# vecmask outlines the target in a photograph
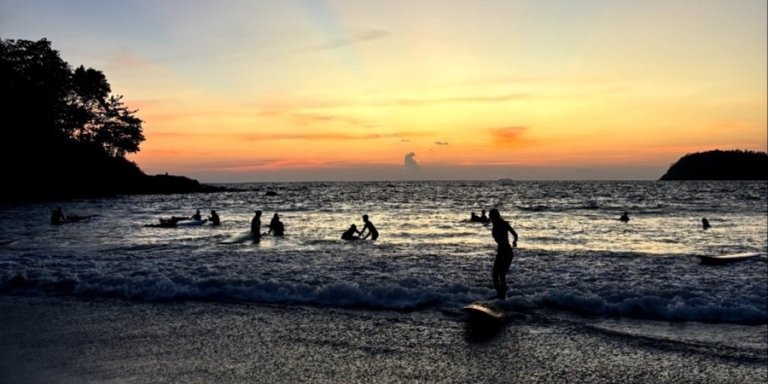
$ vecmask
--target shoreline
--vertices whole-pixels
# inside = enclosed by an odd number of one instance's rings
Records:
[[[529,314],[519,314],[501,327],[480,330],[467,325],[458,314],[435,311],[396,312],[237,303],[187,302],[137,303],[110,299],[86,300],[67,297],[27,297],[0,295],[0,383],[164,383],[168,382],[287,383],[363,382],[384,383],[422,382],[447,383],[483,382],[554,383],[633,383],[656,382],[695,383],[760,383],[768,374],[765,353],[741,354],[715,344],[666,342],[609,331]]]

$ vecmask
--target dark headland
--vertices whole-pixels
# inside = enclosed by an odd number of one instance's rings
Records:
[[[81,66],[74,68],[64,61],[46,38],[38,41],[0,39],[0,95],[3,101],[0,105],[0,116],[3,128],[0,141],[0,176],[3,186],[0,190],[0,201],[39,200],[133,194],[182,193],[216,191],[221,189],[182,176],[160,175],[147,175],[134,163],[125,158],[126,154],[138,152],[140,143],[144,141],[142,121],[122,100],[122,95],[114,94],[106,77],[101,71]]]
[[[711,151],[689,154],[685,155],[672,165],[660,180],[768,180],[768,153],[742,150],[715,150]]]

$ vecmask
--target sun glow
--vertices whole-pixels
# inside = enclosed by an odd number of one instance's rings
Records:
[[[359,170],[366,178],[387,169],[380,177],[401,177],[395,170],[407,170],[403,157],[412,152],[421,177],[503,177],[519,168],[535,179],[535,167],[559,168],[566,178],[571,167],[618,170],[603,177],[620,174],[622,167],[644,168],[636,177],[658,177],[669,164],[685,153],[715,149],[767,150],[766,3],[717,1],[700,4],[657,2],[633,3],[516,1],[468,3],[418,2],[314,2],[310,3],[239,1],[218,5],[203,1],[169,2],[140,8],[91,4],[87,8],[62,10],[56,1],[43,8],[14,4],[13,17],[5,18],[0,31],[6,38],[50,39],[68,62],[102,69],[113,87],[144,122],[145,141],[139,153],[129,156],[148,173],[182,173],[205,179],[257,180],[276,177],[281,169],[296,171],[292,178],[311,178],[321,170]],[[133,26],[119,34],[103,27],[108,20]],[[463,173],[430,174],[432,169],[461,169]]]

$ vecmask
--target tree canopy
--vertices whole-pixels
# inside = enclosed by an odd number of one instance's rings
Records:
[[[0,86],[6,110],[3,115],[6,122],[5,145],[34,152],[38,150],[51,150],[50,146],[58,146],[74,143],[84,146],[98,147],[111,157],[123,157],[128,153],[138,152],[140,143],[144,140],[142,129],[142,120],[135,116],[136,112],[123,105],[122,96],[113,94],[109,82],[101,71],[81,66],[74,69],[60,57],[58,51],[52,49],[50,40],[42,39],[38,41],[18,40],[0,40],[0,76],[3,80]]]
[[[4,187],[0,191],[0,201],[52,199],[132,193],[179,193],[212,191],[218,189],[181,176],[156,175],[148,177],[132,162],[124,158],[125,154],[137,152],[144,139],[141,119],[123,103],[121,95],[114,94],[104,74],[100,71],[82,66],[73,69],[51,46],[51,42],[45,39],[37,41],[0,39],[0,120],[0,174]]]

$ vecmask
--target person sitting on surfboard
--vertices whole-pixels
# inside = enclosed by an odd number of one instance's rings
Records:
[[[707,218],[702,218],[702,226],[704,230],[711,228],[711,226]]]
[[[379,234],[373,223],[369,221],[368,214],[361,216],[365,224],[363,228],[360,232],[360,238],[364,240],[365,239],[370,236],[372,240],[376,240]],[[362,234],[368,229],[368,233],[364,235]]]
[[[621,216],[619,219],[620,221],[624,222],[628,222],[630,219],[628,215],[628,212],[625,211]]]
[[[66,221],[66,216],[65,216],[61,207],[57,207],[54,211],[53,209],[50,219],[51,219],[51,224],[60,224]]]
[[[260,230],[261,226],[261,223],[260,218],[262,213],[260,210],[256,210],[254,216],[251,221],[251,235],[254,241],[257,242],[260,240],[261,234]]]
[[[348,230],[347,230],[342,234],[341,239],[346,240],[357,240],[360,238],[356,235],[359,233],[355,224],[351,224],[351,225]]]
[[[210,221],[212,226],[218,226],[222,223],[220,223],[220,218],[216,212],[215,210],[211,210],[211,215],[209,218]]]
[[[509,270],[513,256],[513,247],[517,246],[518,235],[508,222],[503,220],[498,210],[494,208],[489,211],[490,220],[493,225],[492,230],[492,235],[495,241],[498,245],[496,259],[495,257],[492,273],[493,284],[497,292],[497,299],[505,299],[507,292],[506,276]],[[513,241],[510,246],[508,233],[513,234]]]
[[[284,236],[284,224],[279,220],[279,216],[277,212],[273,216],[269,225],[269,229],[267,233],[270,234],[270,233],[274,236]]]
[[[192,220],[201,220],[201,217],[200,210],[198,209],[195,214],[194,213],[191,217]]]

